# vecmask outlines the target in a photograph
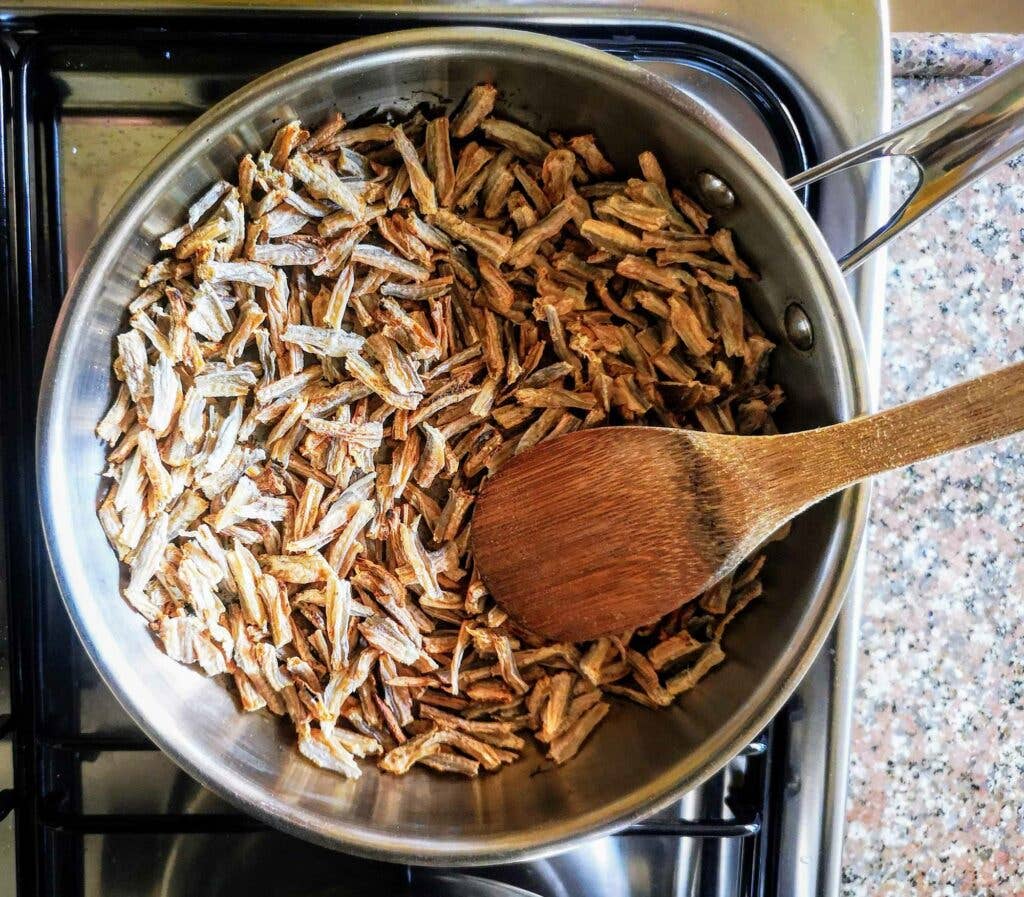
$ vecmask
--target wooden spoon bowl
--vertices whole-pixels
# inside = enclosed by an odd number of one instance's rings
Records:
[[[798,512],[849,485],[877,473],[1024,430],[1024,364],[1018,364],[897,408],[829,427],[788,435],[745,437],[649,427],[614,427],[575,432],[517,455],[486,482],[476,502],[471,535],[478,570],[495,599],[516,620],[529,629],[557,640],[580,641],[650,623],[711,587]]]

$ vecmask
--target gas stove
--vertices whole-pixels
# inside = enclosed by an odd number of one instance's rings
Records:
[[[0,10],[3,128],[0,248],[8,262],[0,296],[5,338],[2,443],[4,564],[0,564],[0,596],[5,602],[11,677],[0,667],[0,893],[65,897],[234,894],[542,895],[546,897],[651,897],[833,894],[838,886],[860,585],[858,575],[828,646],[780,716],[724,770],[669,810],[621,833],[544,860],[502,867],[448,872],[364,861],[314,847],[259,825],[193,782],[144,738],[99,679],[73,634],[49,570],[35,507],[33,440],[35,404],[46,345],[68,280],[110,206],[144,164],[189,121],[226,94],[278,64],[325,46],[370,33],[429,24],[500,24],[537,29],[587,43],[647,67],[729,119],[781,172],[790,175],[886,128],[889,110],[888,24],[884,0],[850,0],[839,17],[824,5],[778,0],[767,17],[755,0],[650,0],[629,6],[598,0],[566,6],[508,3],[441,4],[184,2],[29,3]],[[835,252],[845,250],[885,218],[884,170],[838,174],[803,197]],[[876,257],[850,279],[876,372],[882,262]]]

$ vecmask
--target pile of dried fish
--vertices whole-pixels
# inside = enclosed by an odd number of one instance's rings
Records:
[[[581,428],[628,422],[744,434],[774,432],[771,416],[783,394],[763,380],[772,345],[742,305],[738,282],[757,276],[738,256],[729,230],[712,229],[709,214],[667,181],[653,154],[639,156],[640,177],[619,180],[591,135],[542,137],[492,114],[498,91],[482,84],[471,91],[458,114],[349,128],[339,113],[310,133],[297,121],[281,127],[267,151],[240,160],[235,183],[217,182],[188,209],[186,221],[160,240],[161,258],[144,273],[116,348],[117,398],[97,429],[108,445],[111,486],[98,510],[105,531],[130,575],[123,596],[145,617],[171,658],[233,679],[242,707],[291,717],[301,753],[322,767],[356,778],[361,758],[379,754],[379,768],[400,775],[415,765],[471,776],[516,760],[530,732],[556,764],[570,759],[609,710],[608,695],[620,695],[652,708],[668,706],[724,658],[720,636],[736,614],[760,594],[761,553],[694,603],[642,630],[581,645],[548,643],[514,626],[488,596],[467,550],[472,506],[483,477],[529,446]]]

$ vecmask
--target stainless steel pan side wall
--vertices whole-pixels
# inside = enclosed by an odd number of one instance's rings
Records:
[[[240,153],[264,145],[283,119],[315,121],[335,106],[349,114],[458,97],[473,83],[493,79],[504,89],[505,113],[535,127],[596,131],[615,163],[632,169],[639,150],[654,149],[675,180],[687,181],[707,168],[728,180],[740,201],[722,221],[735,229],[742,249],[764,276],[754,300],[762,324],[777,338],[784,309],[795,297],[810,310],[816,333],[815,348],[806,354],[779,344],[775,376],[788,387],[791,426],[811,426],[850,416],[867,406],[864,358],[855,316],[837,267],[811,220],[779,176],[733,130],[650,74],[595,51],[537,35],[486,29],[429,29],[363,40],[316,54],[270,74],[211,110],[175,140],[133,185],[90,250],[62,311],[48,357],[39,414],[38,471],[44,529],[57,578],[77,631],[107,683],[144,730],[187,771],[248,811],[300,836],[349,851],[388,859],[443,864],[498,862],[553,851],[654,810],[713,773],[770,719],[815,656],[839,607],[864,521],[864,492],[857,488],[799,520],[791,540],[775,550],[768,578],[771,595],[737,622],[724,644],[732,659],[677,708],[665,714],[618,706],[576,761],[562,769],[538,771],[540,758],[527,758],[503,774],[465,783],[422,772],[395,779],[368,767],[360,781],[347,782],[309,765],[295,753],[290,736],[264,715],[242,715],[226,688],[165,658],[136,614],[117,596],[119,568],[94,516],[104,453],[92,430],[110,401],[112,342],[139,274],[153,256],[154,238],[177,222],[183,208],[212,179],[230,173]]]

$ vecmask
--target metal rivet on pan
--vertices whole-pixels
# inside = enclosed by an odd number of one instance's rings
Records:
[[[790,343],[799,350],[808,351],[813,347],[814,341],[813,327],[809,318],[802,306],[797,303],[791,303],[786,309],[784,319],[785,330]]]
[[[736,197],[730,185],[717,175],[709,171],[702,171],[697,176],[697,185],[701,196],[708,205],[719,211],[731,209],[735,205]]]

